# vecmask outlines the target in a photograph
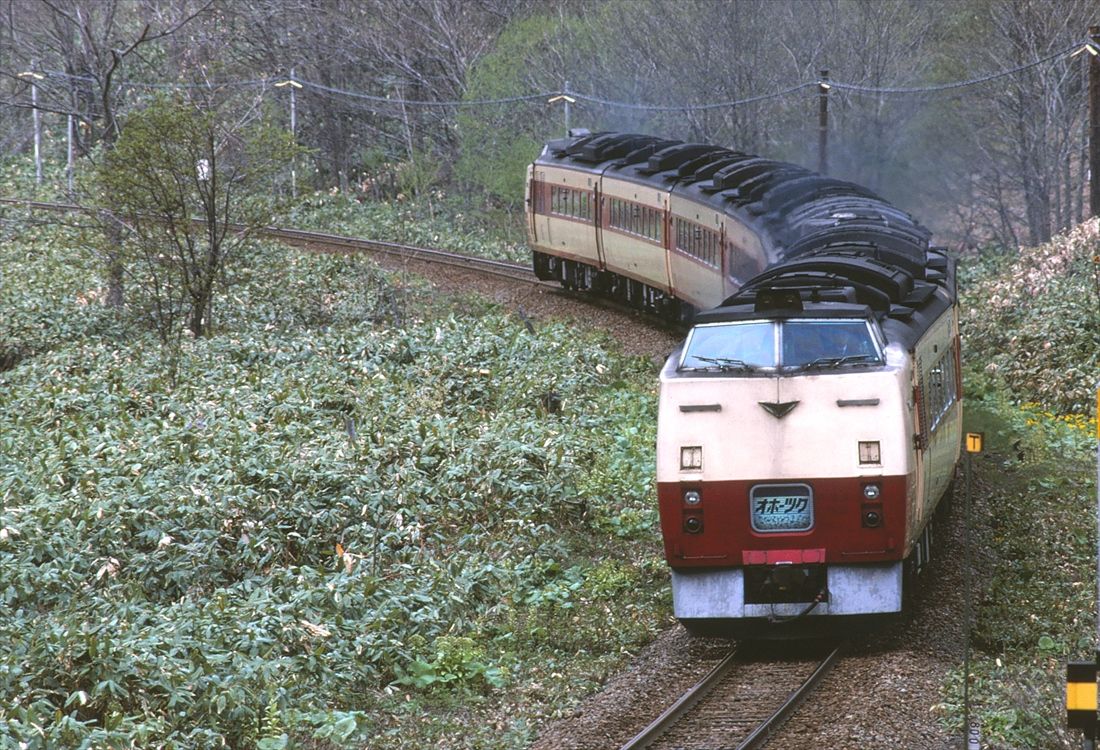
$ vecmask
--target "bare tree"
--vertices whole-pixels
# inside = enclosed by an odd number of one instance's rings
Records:
[[[10,32],[14,42],[14,53],[7,63],[12,67],[0,70],[0,76],[28,85],[20,73],[35,68],[42,70],[42,78],[36,80],[39,110],[76,116],[85,128],[74,132],[82,151],[88,154],[95,143],[108,152],[117,141],[120,133],[119,112],[126,104],[128,89],[123,84],[122,75],[131,60],[137,60],[134,69],[149,65],[143,54],[148,48],[173,34],[211,6],[214,0],[174,3],[164,19],[155,23],[143,19],[151,6],[128,0],[12,0],[9,10]],[[123,271],[118,254],[110,249],[122,243],[116,225],[109,221],[103,224],[110,240],[105,261],[108,285],[107,305],[121,307],[123,300]]]
[[[972,156],[963,162],[967,172],[987,187],[978,194],[994,221],[988,222],[1001,242],[1014,247],[1021,236],[1030,245],[1048,241],[1054,232],[1067,228],[1080,216],[1084,183],[1084,165],[1079,160],[1087,111],[1082,59],[1057,54],[1082,38],[1090,17],[1095,17],[1095,4],[1084,0],[995,0],[978,6],[983,24],[967,26],[956,51],[974,69],[1025,68],[978,90],[965,101],[967,127],[957,132],[956,139]],[[1036,66],[1029,63],[1047,59]]]
[[[288,132],[262,123],[259,108],[238,97],[227,103],[215,95],[198,99],[194,92],[190,97],[162,97],[127,117],[124,130],[97,170],[96,181],[101,191],[112,196],[111,215],[117,226],[126,228],[120,251],[125,268],[142,296],[138,303],[144,306],[163,343],[176,343],[184,325],[196,337],[209,333],[215,291],[225,269],[257,229],[272,222],[272,204],[259,196],[270,195],[269,181],[293,155],[294,148]]]

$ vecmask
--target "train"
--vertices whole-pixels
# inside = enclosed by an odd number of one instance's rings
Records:
[[[955,261],[914,218],[863,187],[786,163],[722,147],[627,133],[571,131],[568,137],[548,142],[526,172],[526,219],[535,275],[568,288],[601,294],[684,323],[687,335],[661,368],[656,449],[656,489],[665,558],[671,570],[673,614],[689,631],[765,637],[822,633],[906,612],[933,551],[934,518],[950,489],[960,456],[963,400]]]

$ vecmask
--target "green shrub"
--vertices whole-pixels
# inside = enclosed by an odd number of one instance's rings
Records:
[[[1095,410],[1095,385],[1100,359],[1100,221],[1092,220],[1038,248],[1025,248],[1012,260],[999,256],[988,257],[967,270],[962,281],[964,354],[969,361],[981,362],[986,374],[1013,391],[1018,401],[1038,402],[1062,414],[1092,414]]]
[[[413,713],[392,710],[396,690],[418,698],[424,711],[445,712],[458,695],[490,712],[533,664],[573,658],[580,643],[599,659],[621,658],[621,648],[647,640],[665,615],[650,486],[655,398],[650,364],[623,356],[559,323],[542,323],[536,331],[492,306],[466,302],[460,314],[385,275],[362,257],[303,255],[269,246],[256,248],[215,317],[215,336],[184,341],[173,377],[167,376],[166,354],[148,333],[101,328],[96,305],[77,301],[88,280],[62,235],[45,233],[2,248],[23,284],[5,287],[4,294],[19,312],[7,329],[28,343],[28,355],[0,375],[0,692],[0,746],[327,747],[394,732],[427,743],[434,736]],[[469,746],[526,741],[529,717],[515,717],[516,731],[470,735]],[[563,624],[563,636],[530,634],[545,613]],[[547,414],[541,403],[550,389],[562,397],[561,413]],[[634,603],[616,601],[630,587],[650,588]]]

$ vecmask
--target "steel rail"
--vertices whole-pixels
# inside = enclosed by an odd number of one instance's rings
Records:
[[[317,231],[269,226],[258,229],[258,234],[275,239],[311,242],[413,260],[417,260],[500,276],[522,281],[536,281],[532,271],[528,266],[512,262],[491,259],[385,241],[365,239]],[[71,211],[83,210],[77,205],[7,198],[0,198],[0,204],[17,205],[36,210]],[[229,225],[233,229],[244,229],[239,225]]]
[[[810,692],[832,668],[839,658],[843,645],[842,643],[831,651],[799,688],[792,692],[781,706],[736,747],[736,750],[756,750],[765,744],[773,732],[779,728],[789,716],[802,702]]]
[[[529,266],[508,261],[504,261],[385,241],[364,239],[309,230],[291,229],[276,227],[263,227],[258,233],[277,239],[292,240],[344,247],[412,260],[418,260],[488,273],[524,281],[536,281]]]
[[[66,204],[38,201],[26,199],[0,198],[0,204],[5,204],[23,206],[29,208],[43,210],[68,211],[78,211],[81,207],[71,204]]]
[[[663,734],[693,709],[695,705],[710,693],[730,670],[736,662],[737,650],[733,649],[706,675],[652,722],[623,746],[619,750],[642,750],[658,741]],[[839,658],[843,645],[838,645],[826,656],[800,686],[792,692],[776,710],[737,745],[735,750],[759,750],[830,670]]]
[[[734,664],[737,651],[735,647],[707,674],[645,728],[623,746],[619,750],[642,750],[658,739],[662,734],[695,706],[730,670]]]

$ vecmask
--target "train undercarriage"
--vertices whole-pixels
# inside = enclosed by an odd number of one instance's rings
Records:
[[[689,323],[694,315],[695,308],[661,290],[633,279],[605,270],[600,270],[589,264],[533,251],[533,266],[536,277],[544,281],[557,281],[566,290],[592,293],[631,308],[655,314],[671,322]]]

